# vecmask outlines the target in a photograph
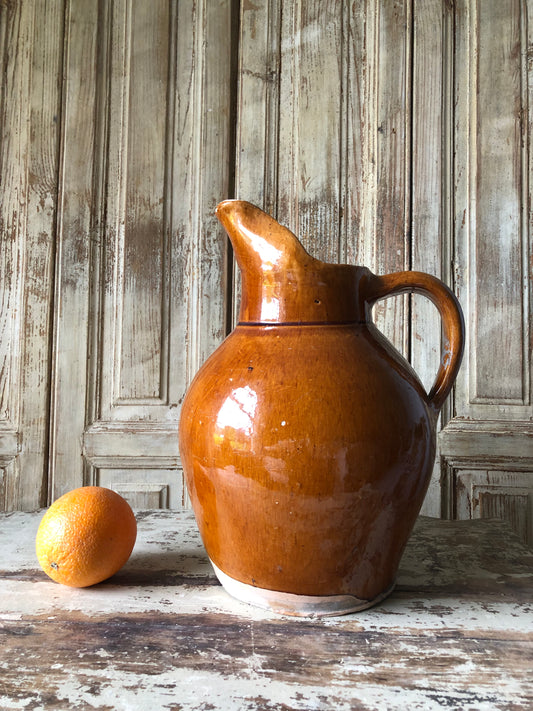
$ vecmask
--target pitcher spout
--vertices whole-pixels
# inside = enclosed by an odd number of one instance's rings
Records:
[[[316,259],[309,255],[295,235],[287,228],[257,207],[248,202],[239,200],[225,200],[217,206],[216,215],[228,233],[242,277],[242,293],[239,319],[241,323],[333,323],[365,320],[364,302],[360,297],[361,284],[371,273],[365,268],[347,265],[329,264]]]
[[[291,231],[280,224],[273,218],[249,202],[238,200],[225,200],[216,207],[216,215],[225,228],[231,241],[238,264],[243,274],[249,270],[283,274],[288,269],[314,261]]]

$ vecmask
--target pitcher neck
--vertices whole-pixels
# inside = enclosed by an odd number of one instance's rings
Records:
[[[365,280],[364,269],[343,265],[331,265],[319,262],[316,264],[305,265],[302,269],[286,271],[284,278],[271,281],[260,279],[254,274],[242,272],[242,292],[239,319],[240,323],[290,324],[319,323],[345,323],[365,321],[365,304],[362,294],[361,282]]]

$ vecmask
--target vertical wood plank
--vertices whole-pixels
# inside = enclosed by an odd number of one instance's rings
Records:
[[[201,112],[197,105],[201,95],[203,63],[201,41],[203,36],[196,26],[196,16],[194,8],[190,4],[178,3],[176,21],[179,28],[179,41],[175,42],[173,50],[173,63],[175,68],[174,91],[170,92],[171,110],[174,117],[173,126],[173,149],[170,159],[170,170],[173,198],[170,204],[172,225],[170,241],[170,299],[172,306],[172,316],[170,320],[169,346],[171,373],[173,377],[169,377],[169,400],[175,405],[181,404],[187,384],[193,379],[199,361],[198,344],[200,326],[197,317],[197,307],[200,296],[195,278],[197,272],[199,231],[202,223],[197,211],[197,186],[200,179],[197,157],[200,146],[199,137],[202,133]]]
[[[168,3],[162,0],[148,6],[125,0],[84,10],[73,8],[67,20],[65,113],[63,198],[58,265],[58,292],[64,306],[57,312],[56,341],[57,386],[54,392],[53,497],[79,482],[109,484],[129,471],[127,483],[132,500],[146,495],[147,486],[157,485],[170,493],[162,498],[167,506],[186,501],[179,462],[177,430],[181,400],[194,373],[225,335],[227,248],[223,233],[213,213],[217,202],[228,195],[229,186],[232,125],[230,76],[232,64],[232,2]],[[88,200],[76,209],[79,225],[75,233],[70,226],[73,206],[81,194]],[[88,323],[86,331],[74,345],[70,342],[74,323]],[[73,442],[67,442],[63,424],[69,416],[77,434]],[[79,273],[76,285],[65,277],[74,269]],[[77,462],[77,471],[67,471],[67,462]],[[75,251],[75,235],[85,242]],[[83,73],[88,75],[80,92]]]
[[[475,105],[476,95],[472,65],[475,37],[469,29],[474,23],[470,16],[472,7],[467,3],[462,2],[457,6],[454,37],[455,51],[455,66],[463,69],[454,73],[454,161],[453,165],[454,187],[454,274],[457,294],[464,311],[466,335],[463,362],[455,386],[457,409],[456,415],[463,416],[468,415],[468,376],[471,352],[476,347],[472,338],[470,296],[468,280],[469,268],[469,247],[475,227],[475,206],[470,199],[470,171],[469,157],[472,143],[476,140],[475,129],[469,118],[470,107]]]
[[[230,186],[230,157],[232,153],[234,110],[231,104],[232,94],[230,82],[232,68],[233,38],[232,23],[238,19],[233,16],[234,7],[231,0],[222,0],[216,3],[203,0],[200,14],[195,19],[196,54],[198,63],[194,98],[195,102],[194,169],[195,184],[188,199],[193,202],[195,214],[192,231],[198,249],[196,263],[193,267],[191,287],[196,308],[191,314],[196,340],[191,346],[189,362],[189,374],[193,373],[223,339],[226,333],[228,266],[228,244],[223,230],[214,214],[217,203],[229,194]],[[176,164],[175,171],[182,170]]]
[[[344,21],[347,40],[343,111],[345,115],[344,129],[346,202],[341,229],[345,235],[347,261],[364,265],[381,274],[409,268],[411,260],[411,116],[412,10],[410,1],[387,3],[370,2],[348,6]],[[378,326],[403,354],[409,356],[409,313],[407,296],[378,303],[374,309],[374,317]]]
[[[522,203],[523,169],[522,121],[526,118],[523,110],[521,63],[524,57],[521,47],[521,10],[524,4],[517,0],[506,0],[487,7],[483,4],[479,5],[477,20],[477,102],[471,120],[478,122],[477,144],[472,146],[476,185],[472,197],[476,202],[475,280],[472,284],[474,304],[472,326],[476,347],[471,374],[474,399],[517,403],[521,405],[530,394],[525,392],[524,373],[524,333],[522,317],[523,302],[523,241],[528,236],[522,233],[522,210],[527,209]],[[505,374],[495,371],[494,364],[506,362]]]
[[[260,207],[273,216],[278,215],[278,177],[280,104],[281,44],[281,22],[282,0],[267,0],[261,3],[240,3],[238,85],[238,109],[235,142],[235,196],[247,200]],[[233,261],[232,276],[231,326],[237,323],[241,294],[241,279],[237,264]]]
[[[266,2],[242,11],[241,86],[238,159],[240,196],[246,197],[249,192],[265,198],[255,186],[268,174],[264,165],[277,165],[277,184],[278,218],[296,232],[313,255],[331,262],[355,259],[381,273],[410,267],[410,166],[411,2],[354,4],[345,3],[283,3],[281,7],[281,37],[277,43],[268,21],[278,10]],[[378,323],[402,350],[408,354],[409,332],[407,301],[402,298],[375,307]],[[275,93],[272,87],[279,75],[279,113],[265,110]],[[279,46],[279,74],[272,72],[272,60]],[[268,159],[257,159],[258,148],[270,152]],[[268,116],[269,131],[255,116]],[[248,104],[247,86],[253,91]],[[279,121],[277,132],[270,124]]]
[[[214,3],[204,0],[196,4],[177,4],[176,79],[174,114],[174,138],[170,169],[173,199],[171,205],[172,234],[170,250],[171,270],[170,298],[172,306],[169,346],[172,354],[171,406],[180,406],[186,389],[200,366],[226,335],[228,306],[228,248],[226,236],[214,214],[217,203],[229,196],[233,131],[235,117],[232,99],[231,83],[233,55],[237,48],[233,44],[233,23],[239,21],[230,0]]]
[[[88,481],[82,455],[82,436],[86,419],[87,383],[90,317],[89,303],[91,260],[94,243],[100,239],[94,220],[93,190],[96,113],[96,77],[98,65],[98,5],[80,0],[67,0],[65,23],[61,143],[55,284],[53,364],[51,411],[51,432],[49,474],[49,501]]]
[[[278,219],[295,231],[313,255],[331,262],[357,259],[380,273],[407,268],[410,262],[410,162],[411,2],[369,3],[357,7],[348,3],[283,3],[281,7],[281,37],[278,42],[269,22],[278,15],[278,7],[266,2],[242,11],[241,86],[238,156],[240,196],[245,197],[250,193],[264,199],[257,183],[277,184]],[[403,298],[376,306],[377,321],[404,351],[408,352],[409,332],[408,315]],[[279,113],[265,110],[272,100],[279,75]],[[277,181],[264,180],[266,165],[277,165]],[[270,154],[264,160],[257,157],[258,148]],[[272,56],[279,61],[279,72],[274,74]],[[257,114],[268,117],[266,123],[257,121]],[[279,121],[277,132],[271,123]]]
[[[169,85],[170,6],[168,2],[131,3],[130,10],[128,48],[129,59],[126,64],[127,107],[123,121],[127,145],[123,159],[124,201],[123,268],[120,322],[119,372],[116,396],[122,400],[166,399],[166,392],[162,392],[162,362],[163,333],[168,327],[163,309],[168,226],[165,221],[169,185],[165,174],[167,150],[171,149],[167,128],[167,96]]]
[[[527,57],[530,45],[529,3],[509,1],[501,4],[467,3],[457,8],[456,66],[462,68],[457,73],[455,84],[456,107],[455,124],[455,271],[456,287],[465,311],[467,326],[467,345],[463,366],[457,381],[457,415],[483,421],[530,420],[533,413],[531,402],[531,264],[527,255],[531,253],[531,223],[529,211],[530,169],[529,147],[531,122],[530,107],[531,67]]]
[[[0,9],[5,74],[2,78],[2,145],[1,172],[4,183],[0,224],[0,259],[6,260],[0,269],[0,280],[9,278],[9,282],[0,286],[0,320],[0,382],[0,410],[5,425],[18,431],[19,455],[6,467],[3,507],[9,509],[34,509],[46,502],[47,453],[48,437],[49,357],[55,222],[57,198],[58,146],[62,53],[63,3],[59,0],[48,3],[6,3]]]
[[[411,50],[412,10],[410,0],[380,3],[377,33],[377,65],[376,126],[376,209],[371,257],[366,264],[379,274],[409,269],[411,260],[410,219],[411,152]],[[379,302],[373,310],[377,325],[405,356],[409,356],[409,320],[408,297],[399,297]]]
[[[450,208],[452,203],[450,124],[452,99],[450,82],[453,62],[452,35],[453,20],[450,6],[440,0],[421,2],[415,0],[413,15],[414,23],[413,66],[413,89],[412,212],[412,269],[426,272],[448,281],[450,276],[445,258],[451,254],[452,237]],[[411,361],[428,391],[432,385],[440,362],[441,350],[441,328],[439,315],[431,302],[415,295],[412,299],[412,330]]]
[[[9,447],[19,435],[21,424],[19,418],[21,403],[20,377],[21,373],[23,290],[23,268],[27,212],[26,208],[29,177],[28,143],[30,128],[29,102],[31,73],[31,43],[33,31],[33,15],[31,7],[11,3],[0,5],[0,57],[2,61],[0,120],[0,174],[2,182],[2,197],[0,205],[0,423],[3,462],[6,466],[2,476],[4,497],[0,504],[1,508],[11,508],[20,462],[16,461],[17,451]]]
[[[109,137],[101,171],[107,182],[103,188],[106,206],[104,240],[105,285],[95,284],[94,290],[102,289],[103,324],[100,371],[106,374],[101,381],[110,386],[102,393],[101,406],[107,414],[115,404],[160,404],[167,396],[162,368],[169,364],[164,354],[168,325],[166,299],[168,225],[166,220],[169,184],[166,174],[166,154],[172,147],[169,140],[167,106],[171,25],[168,2],[156,2],[148,6],[127,2],[114,3],[112,16],[101,22],[102,31],[106,26],[112,40],[108,46],[108,56],[103,66],[110,66],[109,77],[99,77],[99,82],[108,86],[101,128],[108,127]],[[94,274],[99,282],[101,271]]]
[[[279,99],[280,85],[281,20],[282,0],[266,0],[261,3],[241,3],[239,44],[240,50],[238,74],[239,88],[236,142],[236,194],[241,199],[245,199],[259,206],[271,215],[277,215],[277,190],[279,149],[278,136],[281,107]]]
[[[411,229],[412,251],[411,268],[435,275],[448,283],[452,288],[450,261],[453,241],[452,226],[452,131],[453,21],[452,6],[441,0],[422,2],[415,0],[413,10],[412,145],[412,214]],[[429,300],[414,294],[411,298],[411,362],[428,392],[433,384],[441,358],[441,320],[436,308]],[[424,515],[440,516],[443,503],[441,499],[441,461],[437,450],[434,472],[422,511]],[[447,412],[450,408],[446,407],[442,419],[448,420]]]
[[[279,218],[293,230],[314,256],[329,262],[339,262],[339,231],[341,196],[341,95],[343,48],[343,3],[315,2],[284,3],[282,17],[279,147],[278,200]]]
[[[31,176],[27,207],[29,217],[27,227],[25,264],[24,355],[22,360],[24,403],[22,413],[23,445],[21,463],[21,476],[17,506],[26,509],[45,504],[47,495],[50,375],[50,357],[56,220],[57,216],[57,179],[59,168],[59,152],[64,4],[63,0],[35,3],[32,74],[30,156]]]
[[[364,2],[356,5],[346,5],[344,18],[345,56],[343,76],[343,98],[342,102],[343,122],[342,146],[344,165],[344,192],[341,228],[344,247],[344,261],[353,264],[366,265],[366,260],[372,258],[371,242],[374,231],[377,174],[375,169],[376,137],[376,92],[377,72],[375,58],[377,54],[377,26],[379,14],[378,3]]]

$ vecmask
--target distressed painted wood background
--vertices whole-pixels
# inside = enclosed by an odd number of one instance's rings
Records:
[[[439,454],[424,511],[437,517],[505,517],[524,540],[533,541],[533,433],[531,387],[531,250],[530,179],[532,6],[527,0],[374,0],[322,2],[309,0],[154,0],[150,1],[0,0],[0,508],[32,510],[85,482],[115,487],[139,508],[186,507],[176,435],[181,399],[196,369],[231,328],[239,295],[239,281],[224,234],[213,216],[216,202],[232,195],[258,203],[295,231],[312,254],[325,260],[365,264],[379,273],[414,268],[442,277],[459,295],[467,321],[467,353],[455,391],[443,414]],[[410,359],[429,388],[440,357],[440,324],[434,307],[423,299],[402,297],[377,304],[375,316],[381,328]]]

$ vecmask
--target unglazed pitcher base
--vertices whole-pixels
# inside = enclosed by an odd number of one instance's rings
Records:
[[[340,595],[312,596],[288,593],[256,587],[237,580],[229,576],[222,571],[211,561],[217,578],[228,593],[235,598],[243,602],[284,615],[304,617],[318,617],[344,615],[366,609],[377,604],[386,598],[394,588],[394,583],[383,592],[371,600],[361,599],[351,595]]]

